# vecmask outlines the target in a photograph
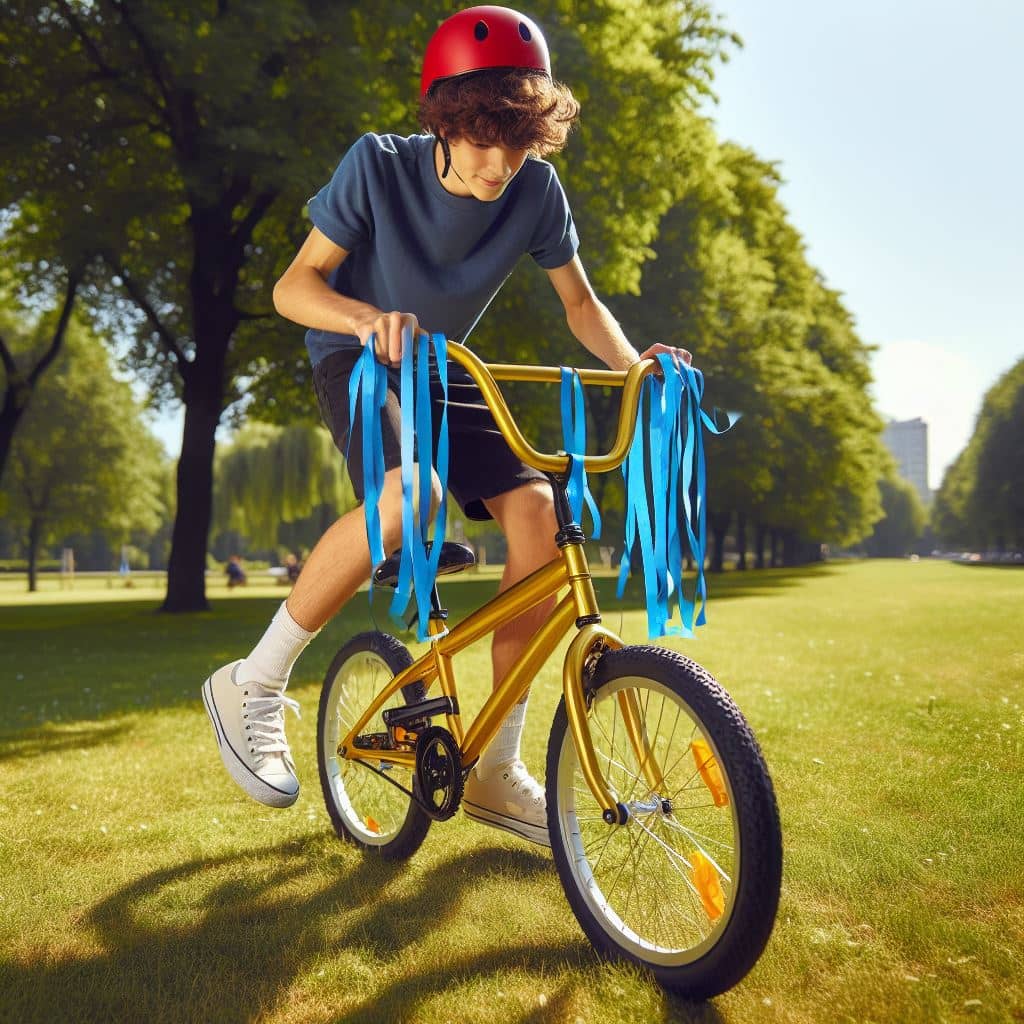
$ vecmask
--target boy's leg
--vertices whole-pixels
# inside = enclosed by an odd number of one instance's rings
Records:
[[[283,695],[292,667],[306,645],[369,576],[371,569],[363,507],[359,507],[343,515],[319,540],[287,601],[283,603],[262,638],[247,658],[224,665],[203,684],[203,698],[215,732],[222,761],[232,778],[253,798],[270,806],[289,807],[297,798],[299,786],[284,729],[284,707],[298,711],[298,705]],[[379,506],[385,552],[391,553],[401,540],[401,470],[387,472]]]
[[[286,602],[282,604],[267,631],[247,658],[224,666],[203,684],[204,701],[214,727],[222,760],[232,777],[255,799],[273,806],[288,806],[297,798],[298,782],[284,732],[284,708],[298,706],[283,695],[292,666],[310,640],[370,575],[371,565],[362,507],[345,514],[326,532],[308,558]],[[321,414],[341,454],[349,453],[348,471],[357,496],[362,499],[362,448],[359,417],[349,429],[349,378],[361,353],[360,349],[333,352],[314,366],[313,379]],[[388,393],[381,414],[381,434],[386,472],[379,504],[385,553],[391,553],[401,542],[400,410],[396,380],[389,379]],[[440,498],[439,481],[434,477],[434,501]]]
[[[502,529],[507,541],[508,553],[499,592],[504,591],[556,557],[559,553],[555,540],[557,526],[550,484],[537,481],[485,501],[486,507]],[[492,649],[493,687],[498,686],[528,642],[550,615],[555,603],[554,597],[529,610],[495,631]]]
[[[465,812],[475,819],[504,828],[541,845],[549,846],[544,787],[530,775],[520,757],[520,741],[525,720],[526,702],[526,697],[508,715],[467,781],[465,796]],[[553,559],[559,553],[554,539],[557,528],[550,485],[545,482],[533,482],[484,502],[488,510],[501,527],[508,541],[508,553],[500,590],[504,591]],[[549,599],[496,630],[492,649],[493,683],[495,689],[554,608],[554,599]]]

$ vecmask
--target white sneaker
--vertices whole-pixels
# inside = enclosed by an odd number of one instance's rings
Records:
[[[204,704],[213,725],[222,761],[234,781],[254,799],[269,806],[284,807],[292,805],[298,797],[299,784],[284,730],[284,710],[286,706],[299,714],[299,706],[297,702],[257,683],[240,681],[236,676],[240,660],[221,667],[205,681],[202,690]]]
[[[462,804],[466,815],[479,822],[504,829],[542,846],[550,847],[547,822],[545,788],[532,777],[522,761],[516,760],[496,768],[486,780],[480,780],[475,767],[467,778]]]

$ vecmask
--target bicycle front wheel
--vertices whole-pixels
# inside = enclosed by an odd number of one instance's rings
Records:
[[[418,850],[432,821],[407,793],[413,791],[413,773],[408,767],[384,760],[374,767],[341,757],[337,747],[385,685],[398,673],[413,663],[410,653],[400,641],[379,631],[356,635],[338,651],[329,668],[322,688],[318,717],[318,763],[322,791],[330,820],[338,836],[376,853],[385,859],[403,859]],[[382,710],[424,700],[423,682],[414,682],[395,694]],[[366,733],[385,733],[387,729],[379,712],[367,725]]]
[[[733,986],[751,969],[764,949],[775,919],[781,883],[781,834],[772,784],[755,738],[733,701],[703,668],[678,654],[658,647],[628,647],[602,656],[588,689],[588,722],[601,770],[630,815],[625,826],[607,825],[581,771],[562,700],[556,713],[548,748],[547,775],[548,822],[554,860],[569,902],[582,928],[599,954],[640,964],[652,972],[663,987],[692,998],[709,998]]]

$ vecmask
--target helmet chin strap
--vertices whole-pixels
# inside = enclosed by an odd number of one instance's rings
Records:
[[[455,169],[452,164],[449,144],[446,138],[438,135],[437,139],[441,146],[444,159],[444,165],[441,174],[441,179],[445,179],[450,169],[462,184],[469,189],[468,185]]]

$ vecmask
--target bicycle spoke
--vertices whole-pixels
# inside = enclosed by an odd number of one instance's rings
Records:
[[[689,870],[692,870],[693,865],[652,831],[638,822],[639,827],[649,833],[658,845],[663,848],[668,855],[667,863],[673,868],[680,879],[682,879],[687,888],[691,890],[699,897],[699,893],[688,874],[684,873],[680,864]]]
[[[696,843],[699,840],[705,843],[709,843],[720,847],[731,852],[735,849],[733,845],[710,837],[696,831],[688,826],[686,826],[673,817],[666,817],[662,820],[667,827],[673,828],[681,831]],[[706,806],[715,806],[712,804]]]

